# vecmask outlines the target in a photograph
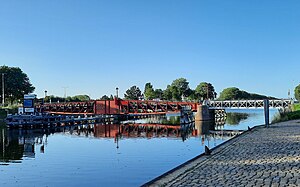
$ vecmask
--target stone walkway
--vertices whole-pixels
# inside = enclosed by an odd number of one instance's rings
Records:
[[[175,171],[154,182],[149,186],[182,186],[186,187],[191,186],[264,186],[300,186],[300,120],[285,122],[273,125],[269,128],[258,127],[249,132],[247,132],[214,150],[210,156],[203,156]]]

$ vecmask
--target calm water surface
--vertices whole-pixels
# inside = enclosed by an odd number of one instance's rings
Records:
[[[200,154],[203,153],[205,144],[211,148],[227,140],[232,137],[213,137],[207,134],[208,130],[219,129],[247,129],[248,126],[252,126],[264,123],[263,110],[231,110],[227,111],[230,115],[225,124],[214,126],[214,124],[201,123],[186,125],[164,125],[160,123],[169,123],[176,124],[178,120],[173,118],[163,119],[152,119],[137,121],[119,125],[98,125],[87,127],[76,127],[52,130],[42,130],[28,131],[0,129],[0,186],[119,186],[138,186],[150,180]],[[277,110],[269,112],[273,115]],[[142,122],[147,124],[137,124]],[[156,124],[149,124],[151,122]]]

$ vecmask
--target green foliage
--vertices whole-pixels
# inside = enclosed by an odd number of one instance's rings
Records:
[[[7,111],[4,110],[6,109],[0,109],[0,119],[3,119],[7,117]]]
[[[195,95],[197,99],[197,100],[204,99],[214,99],[216,97],[217,93],[216,93],[214,88],[212,84],[210,83],[205,82],[201,82],[196,88],[195,91]]]
[[[2,76],[1,74],[4,73],[4,80],[5,98],[6,98],[12,103],[17,100],[23,98],[24,94],[32,93],[35,89],[35,87],[31,84],[27,74],[24,73],[20,68],[16,67],[0,66],[0,74]],[[2,84],[0,84],[0,90],[2,90]],[[2,81],[2,77],[0,77],[1,79]],[[2,98],[2,93],[1,96]]]
[[[189,97],[192,93],[191,89],[189,87],[189,82],[184,78],[180,78],[173,81],[172,84],[167,86],[166,90],[163,91],[163,97],[165,100],[180,101],[182,100],[182,96],[187,97]]]
[[[166,89],[166,90],[163,91],[163,98],[166,100],[172,100],[172,94],[171,87],[169,84]]]
[[[197,97],[196,92],[196,91],[191,89],[189,94],[188,99],[190,101],[194,101],[199,100],[199,97]]]
[[[58,102],[78,102],[89,101],[90,99],[91,98],[87,95],[77,95],[72,97],[70,96],[66,98],[61,97],[52,95],[48,96],[46,96],[46,98],[44,100],[45,103],[49,103],[50,101],[55,103]]]
[[[299,103],[297,104],[293,104],[292,109],[293,107],[293,111],[300,111],[300,104]]]
[[[232,112],[234,113],[227,113],[226,123],[228,123],[230,125],[237,125],[243,120],[247,119],[249,115],[250,114],[244,113],[238,113]]]
[[[155,92],[151,83],[146,83],[145,86],[144,92],[144,96],[146,100],[151,100],[155,98],[156,96]]]
[[[220,93],[219,100],[235,100],[239,98],[240,90],[238,88],[234,87],[229,87],[231,88],[227,88],[225,89]]]
[[[181,98],[181,96],[186,96],[187,98],[190,89],[189,86],[189,82],[184,78],[179,78],[175,80],[174,80],[171,85],[172,89],[175,90],[174,88],[176,88],[176,92],[177,92],[179,93],[175,93],[178,94]],[[177,94],[176,96],[175,98],[177,98]]]
[[[300,119],[300,110],[296,110],[298,111],[288,112],[282,112],[276,115],[272,121],[272,123],[275,123],[285,121]]]
[[[251,93],[245,92],[247,91],[239,90],[238,88],[234,87],[230,87],[225,89],[221,92],[219,97],[218,100],[235,100],[250,99],[254,100],[255,99],[261,100],[262,99],[275,99],[277,98],[271,97],[270,97],[262,95]]]
[[[139,87],[135,86],[132,86],[132,87],[128,89],[124,95],[124,98],[128,100],[139,100],[142,96],[141,89],[140,91]]]
[[[7,117],[7,114],[16,114],[18,111],[18,106],[16,105],[10,105],[12,106],[0,108],[0,119],[3,119]]]
[[[163,90],[161,89],[155,89],[154,93],[155,91],[155,98],[162,100],[163,98]]]
[[[106,95],[104,95],[99,99],[102,100],[113,100],[113,97],[112,99]]]
[[[296,87],[295,86],[294,94],[295,92],[295,97],[299,102],[300,100],[300,84]]]

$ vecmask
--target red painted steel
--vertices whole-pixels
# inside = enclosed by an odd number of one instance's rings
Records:
[[[191,111],[196,111],[198,103],[192,102],[180,102],[158,101],[153,101],[131,100],[118,100],[93,100],[85,102],[79,102],[59,103],[55,103],[40,105],[37,108],[46,112],[60,114],[87,114],[91,115],[110,114],[163,114],[169,112],[176,112],[180,111],[184,107],[190,107]]]

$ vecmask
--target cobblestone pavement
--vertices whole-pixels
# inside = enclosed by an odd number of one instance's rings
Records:
[[[264,186],[300,186],[300,120],[292,121],[275,124],[268,128],[259,127],[245,133],[229,142],[228,142],[214,150],[211,155],[201,157],[181,168],[154,182],[149,186],[182,186],[186,187],[191,186]]]

